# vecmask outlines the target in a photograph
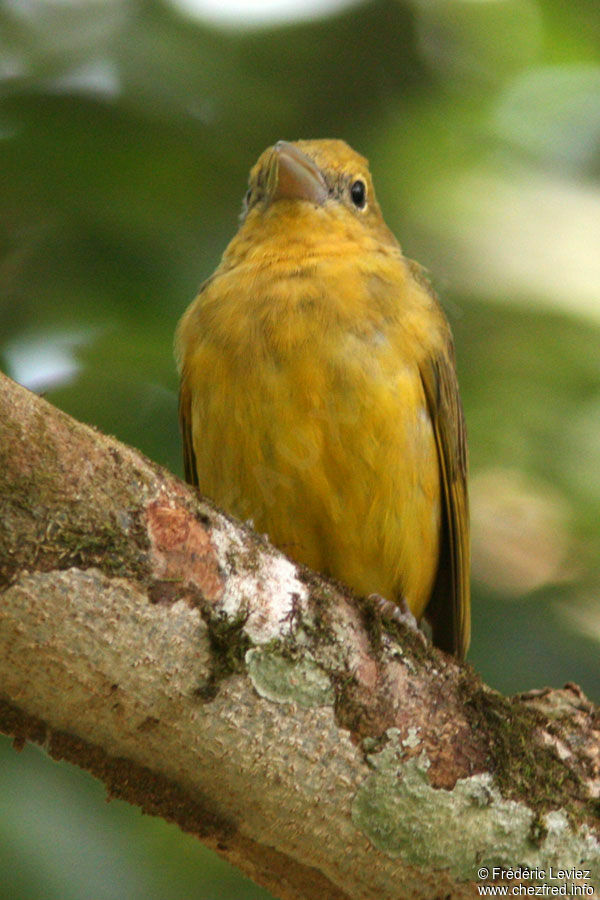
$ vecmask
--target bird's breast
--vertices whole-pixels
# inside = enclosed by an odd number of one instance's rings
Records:
[[[183,326],[192,352],[183,351],[188,380],[195,385],[192,415],[200,489],[229,511],[251,521],[285,551],[311,567],[335,575],[360,593],[376,591],[390,598],[402,591],[418,616],[427,601],[437,561],[440,519],[439,476],[436,447],[418,367],[428,324],[419,320],[429,315],[426,299],[417,300],[398,261],[379,260],[379,264],[311,256],[305,259],[269,258],[224,273],[210,285],[193,322]]]
[[[222,272],[198,312],[215,338],[221,337],[225,351],[238,354],[240,361],[253,358],[257,352],[277,359],[300,351],[302,347],[325,348],[331,341],[335,352],[339,350],[339,340],[357,338],[367,348],[385,347],[392,338],[391,332],[405,333],[408,341],[419,327],[419,317],[430,317],[431,298],[411,283],[402,257],[383,248],[379,252],[362,255],[354,243],[349,243],[345,252],[328,252],[327,245],[318,249],[294,246],[294,252],[252,255],[230,270]],[[417,338],[411,354],[420,353],[421,345]]]

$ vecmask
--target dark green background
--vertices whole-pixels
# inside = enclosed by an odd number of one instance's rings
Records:
[[[369,157],[384,214],[408,253],[428,267],[453,325],[471,450],[474,520],[473,642],[469,659],[491,685],[505,692],[577,681],[594,700],[600,700],[598,574],[600,537],[600,295],[592,288],[600,245],[591,253],[590,208],[600,218],[600,5],[594,0],[508,0],[363,3],[320,21],[250,29],[226,29],[186,19],[166,2],[113,0],[72,4],[14,0],[0,5],[0,366],[70,413],[132,444],[178,474],[181,468],[172,337],[177,320],[234,232],[249,168],[263,148],[279,138],[341,137]],[[0,774],[0,895],[24,900],[129,898],[241,900],[266,896],[177,830],[120,803],[103,804],[103,787],[70,767],[53,765],[34,747],[18,755],[3,741]]]

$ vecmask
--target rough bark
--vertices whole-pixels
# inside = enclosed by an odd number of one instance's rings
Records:
[[[108,791],[189,830],[283,900],[366,900],[473,896],[481,866],[600,869],[600,716],[575,685],[505,699],[482,684],[469,666],[460,666],[396,624],[383,626],[368,605],[284,558],[259,536],[221,513],[177,479],[129,448],[72,419],[0,375],[0,731],[43,745],[50,755],[80,765],[105,781]]]

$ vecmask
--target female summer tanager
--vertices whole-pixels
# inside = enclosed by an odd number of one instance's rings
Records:
[[[263,153],[251,171],[241,224],[217,268],[179,322],[175,345],[181,377],[180,418],[183,434],[186,478],[231,514],[247,519],[293,559],[341,580],[361,595],[373,593],[430,621],[434,643],[462,659],[468,648],[470,631],[469,536],[466,439],[449,325],[420,267],[404,257],[378,206],[366,160],[340,140],[305,140],[292,143],[281,141]]]

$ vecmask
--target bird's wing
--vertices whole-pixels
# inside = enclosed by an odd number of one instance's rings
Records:
[[[186,481],[190,484],[195,486],[199,485],[195,454],[193,444],[192,417],[192,393],[186,363],[187,353],[185,349],[189,349],[189,319],[193,321],[194,311],[199,298],[216,278],[214,274],[202,283],[195,301],[188,309],[178,324],[175,339],[175,354],[180,372],[179,409],[179,420],[182,437],[183,447],[184,472]],[[194,333],[192,328],[192,338]]]
[[[187,379],[184,372],[182,376],[179,394],[179,419],[182,436],[183,446],[184,470],[186,481],[193,485],[198,486],[198,480],[195,454],[193,446],[192,429],[191,400],[191,393]]]
[[[435,436],[439,462],[442,499],[442,528],[439,564],[431,600],[425,614],[432,627],[434,644],[462,659],[466,654],[470,640],[470,545],[467,476],[468,467],[465,424],[454,364],[454,354],[451,338],[444,351],[428,359],[421,365],[421,375]]]

